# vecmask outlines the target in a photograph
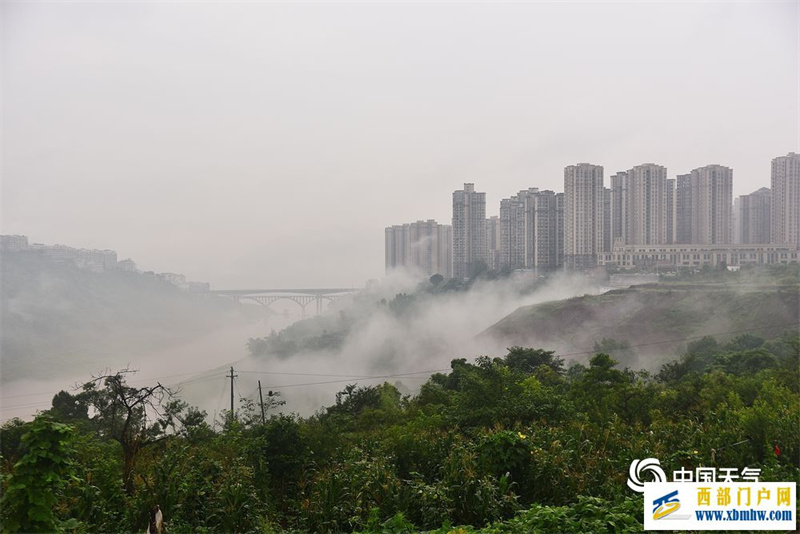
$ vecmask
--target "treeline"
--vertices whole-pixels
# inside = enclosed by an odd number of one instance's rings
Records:
[[[642,530],[642,499],[626,487],[628,467],[635,458],[657,457],[666,471],[703,466],[761,468],[761,481],[800,481],[800,339],[795,331],[770,341],[746,333],[724,344],[710,337],[692,342],[683,356],[654,375],[620,368],[611,356],[599,352],[585,364],[568,365],[549,350],[512,347],[503,358],[453,359],[450,372],[433,375],[415,396],[403,396],[395,385],[348,386],[337,395],[334,404],[305,419],[285,414],[263,417],[257,406],[245,401],[234,419],[227,413],[219,429],[208,424],[204,413],[188,407],[162,386],[131,387],[124,372],[92,380],[77,394],[56,394],[52,408],[27,424],[15,419],[2,427],[2,529],[7,531],[127,532],[146,529],[149,507],[160,505],[168,532],[413,532],[617,532]]]

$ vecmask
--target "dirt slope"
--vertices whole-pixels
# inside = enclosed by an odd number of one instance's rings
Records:
[[[627,365],[655,370],[665,361],[672,359],[693,337],[713,335],[722,341],[746,331],[768,339],[800,326],[800,291],[797,286],[758,286],[686,285],[674,284],[645,286],[611,291],[601,295],[580,297],[520,308],[485,331],[481,336],[509,346],[518,345],[545,348],[579,361],[586,361],[591,355],[594,343],[604,338],[629,341],[639,357]]]

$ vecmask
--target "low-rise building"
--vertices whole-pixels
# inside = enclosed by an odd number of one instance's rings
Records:
[[[29,248],[28,240],[27,236],[21,235],[0,235],[0,250],[7,252],[16,252],[27,251]]]
[[[722,265],[734,266],[786,264],[800,262],[800,253],[796,246],[771,244],[745,244],[737,245],[725,244],[717,245],[695,244],[682,244],[668,245],[616,245],[611,252],[600,255],[599,265],[614,266],[622,268],[651,267],[698,267],[709,266],[714,267]]]
[[[132,259],[128,258],[129,259],[122,260],[118,262],[116,267],[120,270],[126,272],[137,272],[137,267],[135,263]]]
[[[193,293],[202,293],[210,291],[210,283],[206,282],[188,282],[188,290]]]
[[[181,274],[173,273],[158,273],[157,277],[174,285],[180,288],[184,288],[188,289],[185,275]]]

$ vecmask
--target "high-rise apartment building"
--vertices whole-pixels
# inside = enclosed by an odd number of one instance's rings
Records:
[[[563,193],[556,194],[552,191],[540,191],[536,188],[530,188],[502,201],[500,207],[501,245],[500,266],[505,267],[543,271],[553,270],[563,266],[563,232],[564,224]]]
[[[412,270],[417,270],[428,277],[438,273],[449,279],[453,276],[452,263],[452,228],[448,225],[440,225],[434,219],[406,224],[393,226],[385,228],[385,264],[387,273],[394,269],[401,267]]]
[[[612,189],[604,187],[603,191],[604,209],[604,228],[603,232],[604,238],[604,243],[603,247],[604,251],[610,251],[613,246],[613,210]]]
[[[501,228],[499,216],[492,216],[486,219],[486,228],[488,255],[488,265],[490,269],[498,270],[501,265]]]
[[[667,188],[666,167],[647,163],[632,168],[626,172],[615,173],[612,177],[612,205],[611,210],[613,221],[610,227],[613,234],[611,239],[626,244],[663,244],[667,242]],[[611,250],[607,244],[606,250]]]
[[[719,165],[713,164],[693,170],[690,175],[677,175],[676,195],[677,241],[683,244],[731,244],[732,182],[732,169]]]
[[[605,226],[610,227],[611,235],[605,242],[610,242],[612,248],[617,243],[623,243],[624,230],[627,226],[627,212],[623,209],[626,204],[626,199],[627,187],[626,189],[627,176],[627,172],[618,172],[611,176],[610,198],[611,202],[610,210],[611,212],[611,222]]]
[[[453,234],[453,276],[457,278],[468,278],[474,273],[479,264],[488,264],[488,251],[486,234],[485,199],[485,192],[475,192],[473,183],[465,183],[463,190],[454,191],[453,196],[452,228]]]
[[[603,167],[586,163],[566,167],[564,173],[564,265],[569,269],[579,269],[597,266],[598,254],[603,253],[604,241],[604,202]]]
[[[666,179],[666,207],[667,229],[666,244],[674,244],[676,241],[676,179]]]
[[[556,270],[564,265],[563,255],[564,247],[563,243],[564,229],[564,194],[546,190],[537,192],[526,197],[525,220],[525,268],[535,270],[539,272]]]
[[[771,191],[767,188],[762,188],[750,194],[740,196],[738,200],[738,212],[737,216],[739,229],[737,233],[741,244],[770,244],[771,218]]]
[[[453,237],[452,226],[448,225],[439,225],[438,230],[438,241],[437,245],[438,265],[438,272],[433,274],[441,274],[444,278],[449,279],[453,277]]]
[[[800,246],[800,155],[792,152],[785,156],[777,157],[772,160],[771,173],[771,188],[772,192],[771,215],[771,239],[773,243]]]
[[[675,243],[680,244],[691,243],[692,235],[692,187],[691,174],[686,174],[682,175],[677,175],[676,181],[675,204]]]
[[[526,268],[526,213],[527,199],[539,191],[535,188],[519,191],[517,195],[501,200],[500,207],[500,262],[501,266],[517,269]]]

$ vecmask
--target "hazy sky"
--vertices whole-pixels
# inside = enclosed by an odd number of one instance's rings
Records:
[[[2,3],[2,234],[26,234],[35,242],[113,249],[148,270],[180,272],[218,287],[358,286],[384,273],[384,226],[428,218],[450,223],[452,191],[468,181],[487,194],[487,214],[497,214],[500,199],[530,186],[563,191],[563,166],[583,161],[605,166],[605,176],[647,161],[665,165],[670,176],[713,162],[733,167],[735,196],[769,185],[770,159],[800,148],[800,2],[567,3],[378,3],[38,2]]]

